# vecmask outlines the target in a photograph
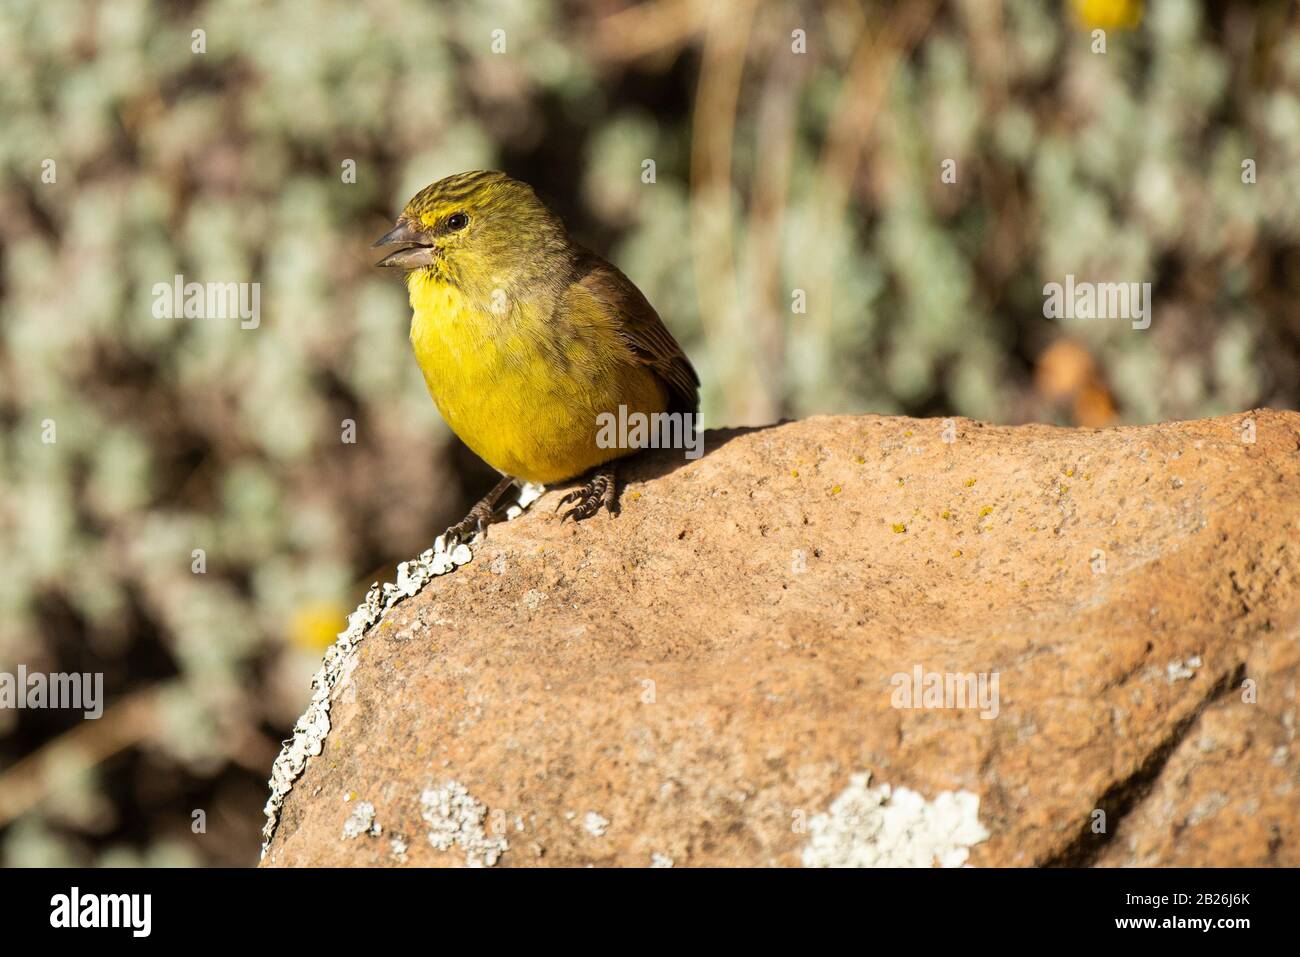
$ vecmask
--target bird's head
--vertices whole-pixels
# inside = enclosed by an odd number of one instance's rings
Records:
[[[430,270],[440,279],[474,292],[499,287],[512,291],[539,282],[553,281],[559,266],[569,254],[570,244],[562,221],[543,204],[530,186],[495,170],[456,174],[425,187],[408,202],[394,228],[373,245],[401,245],[376,265],[413,271]]]

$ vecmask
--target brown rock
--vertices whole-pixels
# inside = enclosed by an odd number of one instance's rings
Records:
[[[669,452],[626,466],[621,515],[560,526],[551,492],[520,519],[493,528],[470,562],[394,608],[359,647],[351,674],[335,691],[328,740],[288,796],[267,865],[651,865],[772,865],[901,860],[968,846],[973,865],[1300,865],[1300,772],[1295,741],[1300,655],[1300,414],[1262,410],[1218,419],[1099,431],[878,417],[820,417],[763,429],[709,433],[704,458],[686,464]],[[998,676],[995,707],[898,707],[898,687],[919,668],[925,674]],[[373,804],[377,838],[364,813],[342,837],[360,802]]]

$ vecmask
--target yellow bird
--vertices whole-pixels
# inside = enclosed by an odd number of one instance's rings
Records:
[[[407,204],[394,228],[374,245],[402,245],[377,265],[404,269],[413,314],[409,337],[430,393],[447,424],[472,450],[505,478],[445,535],[448,547],[486,528],[516,480],[552,485],[596,469],[589,482],[565,496],[559,504],[578,503],[564,515],[581,521],[604,507],[612,512],[616,493],[612,460],[638,450],[598,443],[598,417],[625,407],[626,414],[697,413],[699,379],[693,367],[645,297],[620,270],[570,239],[562,221],[541,202],[530,186],[496,171],[475,171],[449,176],[421,190]]]

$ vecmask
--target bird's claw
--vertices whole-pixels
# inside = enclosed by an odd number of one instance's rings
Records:
[[[478,503],[466,517],[459,522],[447,528],[439,539],[442,544],[442,550],[448,552],[452,551],[459,545],[463,543],[467,544],[477,536],[486,536],[491,517],[491,511],[483,507],[483,503]]]
[[[571,518],[576,522],[591,517],[603,507],[614,513],[615,476],[612,470],[602,470],[595,475],[585,484],[566,493],[557,503],[556,512],[566,504],[577,503],[574,507],[567,510],[561,518],[561,524]]]

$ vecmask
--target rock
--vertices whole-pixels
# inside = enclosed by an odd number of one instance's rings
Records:
[[[560,525],[553,492],[474,548],[474,558],[390,609],[353,652],[349,671],[333,690],[326,743],[289,792],[265,865],[782,865],[928,863],[985,865],[1300,865],[1300,773],[1295,740],[1300,648],[1300,414],[1265,410],[1211,420],[1105,430],[991,426],[969,421],[827,416],[761,429],[709,433],[699,461],[665,451],[624,466],[621,515]],[[374,834],[342,838],[356,806],[373,805]]]

